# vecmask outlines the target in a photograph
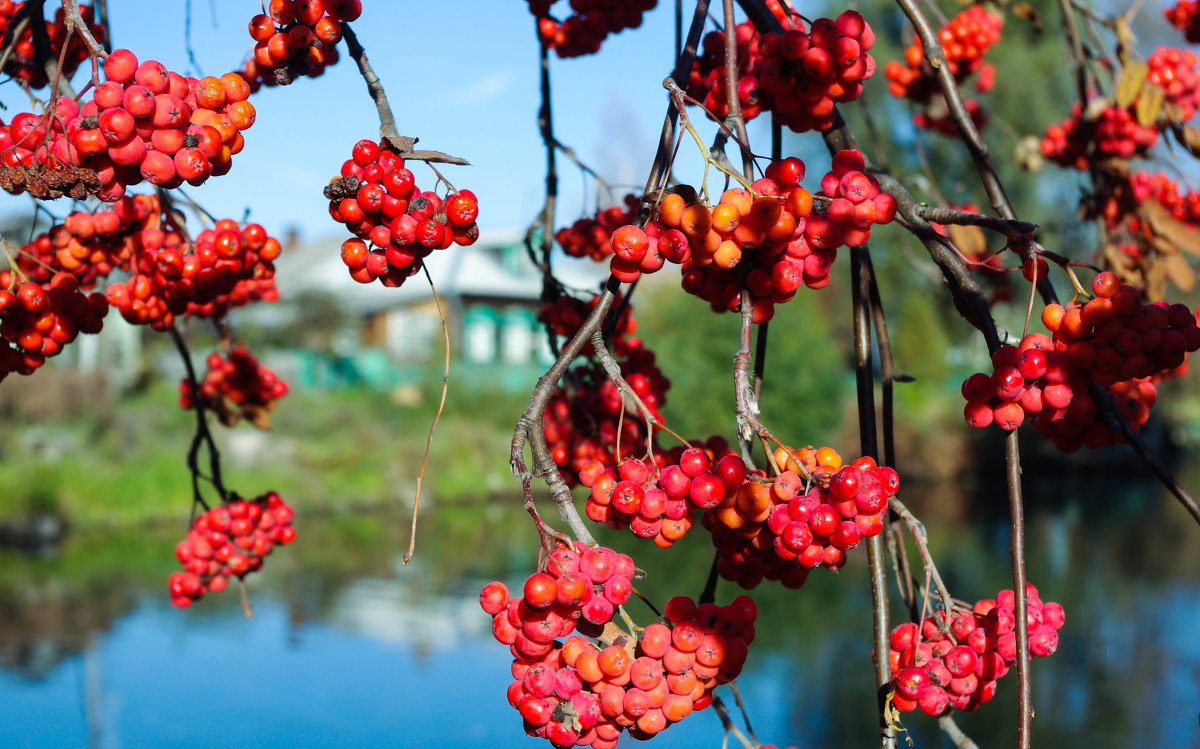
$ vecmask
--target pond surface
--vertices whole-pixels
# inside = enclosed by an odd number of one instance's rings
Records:
[[[234,590],[207,598],[186,612],[171,608],[164,593],[177,531],[72,537],[57,554],[44,560],[0,553],[0,747],[298,747],[536,747],[549,745],[522,735],[519,718],[504,699],[511,656],[491,638],[489,618],[477,607],[478,589],[491,578],[517,583],[532,569],[535,538],[527,515],[496,505],[434,508],[423,526],[415,563],[403,568],[398,561],[406,540],[403,518],[383,516],[298,518],[299,542],[272,555],[250,589],[255,618],[243,619]],[[1063,603],[1068,619],[1057,654],[1034,662],[1034,746],[1087,747],[1200,747],[1200,532],[1181,509],[1151,485],[1076,478],[1068,480],[1071,497],[1042,497],[1028,488],[1029,573],[1045,599]],[[808,747],[870,746],[874,733],[869,590],[861,554],[837,576],[818,570],[799,593],[763,585],[751,593],[761,606],[758,635],[739,685],[759,740]],[[986,597],[1011,584],[1004,499],[953,487],[909,487],[905,498],[929,526],[932,550],[951,591],[964,600]],[[711,555],[700,529],[671,550],[646,549],[623,535],[606,536],[649,572],[638,588],[659,604],[674,593],[699,594]],[[957,721],[984,749],[1015,744],[1015,675],[1002,680],[995,700]],[[654,739],[657,747],[721,747],[724,735],[712,709],[694,715]],[[917,747],[950,747],[931,719],[913,714],[904,721]],[[722,581],[716,598],[724,604],[738,592]],[[733,707],[728,686],[717,691]],[[649,621],[639,603],[632,615]]]

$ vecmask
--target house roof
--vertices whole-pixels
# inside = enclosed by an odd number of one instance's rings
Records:
[[[433,253],[424,260],[433,283],[442,297],[484,297],[520,300],[539,300],[542,289],[542,278],[521,249],[518,263],[506,263],[501,260],[502,251],[520,245],[525,234],[518,230],[498,230],[482,233],[477,243],[469,246],[455,246]],[[324,291],[336,294],[357,312],[367,313],[392,306],[415,303],[433,297],[423,274],[415,275],[398,288],[388,288],[379,283],[361,284],[352,279],[339,254],[343,236],[306,243],[285,252],[277,262],[276,281],[283,301],[303,291]],[[576,264],[565,258],[555,262],[555,271],[565,283],[583,288],[593,287],[607,275],[607,266],[594,263]]]

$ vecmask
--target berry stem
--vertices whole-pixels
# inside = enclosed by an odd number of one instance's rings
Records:
[[[431,452],[434,435],[445,405],[449,380],[450,358],[450,342],[447,321],[442,302],[430,275],[426,264],[422,266],[438,311],[443,333],[444,361],[443,379],[439,403],[429,430],[423,458],[415,483],[414,503],[410,531],[410,540],[406,551],[402,558],[402,563],[406,565],[410,562],[415,552],[416,534],[422,484]]]

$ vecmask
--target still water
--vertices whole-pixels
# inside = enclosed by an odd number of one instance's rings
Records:
[[[403,568],[398,561],[406,539],[402,517],[298,517],[299,542],[272,555],[251,588],[255,618],[243,619],[233,589],[183,612],[166,603],[165,586],[178,529],[73,537],[49,559],[0,553],[0,747],[476,747],[548,747],[522,734],[518,717],[505,701],[510,655],[491,639],[489,618],[478,609],[477,589],[491,578],[517,583],[532,569],[535,539],[526,515],[499,502],[473,507],[436,507],[423,527],[416,562]],[[1200,531],[1175,504],[1150,485],[1075,479],[1044,497],[1029,489],[1030,576],[1046,599],[1062,602],[1068,615],[1058,653],[1034,663],[1035,747],[1200,747]],[[799,593],[763,586],[752,593],[763,611],[740,688],[759,741],[810,747],[871,746],[874,709],[869,649],[870,602],[862,553],[838,577],[819,570]],[[906,499],[929,525],[932,550],[953,595],[973,601],[1008,586],[1008,533],[1002,501],[954,487],[912,487]],[[646,549],[623,535],[603,539],[626,550],[650,573],[638,588],[660,603],[673,593],[699,594],[711,558],[699,529],[672,550]],[[996,699],[958,722],[984,749],[1014,744],[1015,676],[1002,679]],[[710,708],[655,737],[657,747],[723,747],[720,723]],[[914,714],[904,722],[917,747],[950,747],[931,720]],[[722,582],[717,602],[727,602],[737,591]],[[733,696],[724,686],[717,691],[732,706]]]

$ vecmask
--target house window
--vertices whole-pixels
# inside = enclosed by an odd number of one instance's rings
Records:
[[[480,307],[474,307],[467,310],[464,316],[463,351],[463,356],[466,361],[480,363],[490,363],[496,359],[497,339],[497,326],[494,312],[488,308]]]
[[[502,353],[503,359],[506,363],[520,365],[527,364],[534,349],[533,334],[533,317],[530,310],[519,307],[510,307],[505,313],[505,320],[502,332]]]

